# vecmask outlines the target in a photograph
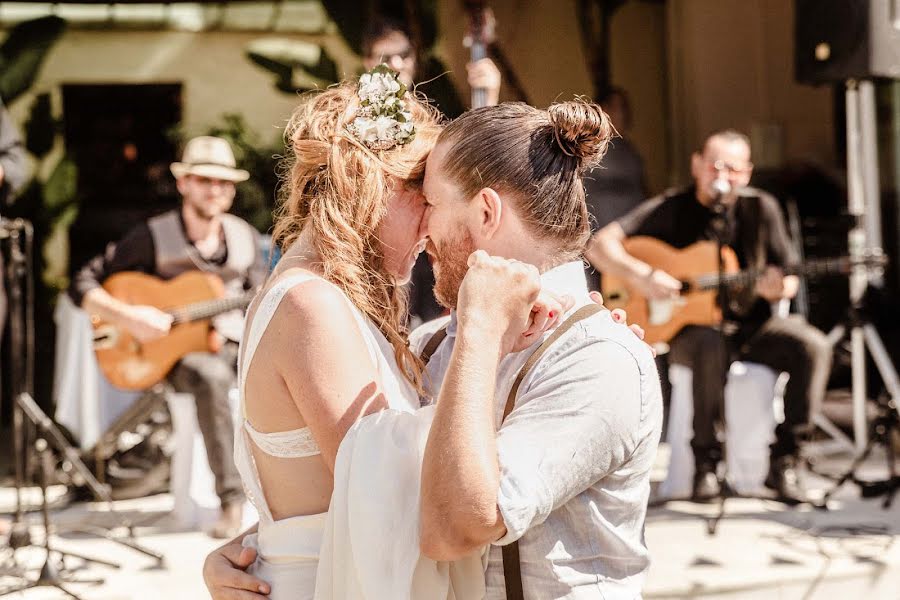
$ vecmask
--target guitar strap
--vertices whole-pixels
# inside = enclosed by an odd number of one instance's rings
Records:
[[[751,203],[753,213],[752,218],[757,225],[755,234],[756,234],[754,253],[754,268],[761,269],[766,266],[766,258],[765,245],[766,237],[770,232],[764,231],[764,224],[762,220],[762,210],[761,206],[762,200],[758,197],[754,197],[755,202]]]
[[[577,323],[603,310],[603,306],[596,304],[589,304],[580,308],[565,321],[545,340],[534,350],[518,373],[509,392],[501,421],[501,425],[513,410],[520,385],[527,374],[535,365],[548,348]],[[524,600],[524,593],[521,575],[521,567],[518,540],[502,547],[503,566],[507,600]],[[445,326],[432,335],[422,352],[420,356],[426,364],[441,343],[447,335]]]

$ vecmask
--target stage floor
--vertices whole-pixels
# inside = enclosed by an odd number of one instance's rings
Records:
[[[706,517],[716,515],[718,506],[673,502],[650,510],[647,527],[647,541],[654,559],[645,588],[645,598],[701,598],[807,600],[850,598],[897,600],[900,595],[900,497],[890,510],[882,511],[879,500],[860,500],[855,487],[848,485],[837,496],[831,511],[823,512],[808,508],[789,509],[767,500],[732,499],[726,504],[727,516],[719,523],[716,535],[708,535]],[[181,530],[171,523],[172,496],[162,495],[116,503],[118,510],[144,526],[138,527],[140,543],[165,555],[164,567],[157,567],[153,559],[105,539],[88,536],[62,535],[53,537],[56,547],[122,564],[120,569],[96,566],[76,571],[78,578],[105,577],[104,585],[71,584],[71,589],[87,600],[150,599],[181,600],[207,597],[200,573],[205,555],[220,543],[199,531]],[[54,513],[54,520],[62,530],[69,524],[101,523],[109,520],[99,505],[79,504]],[[10,597],[34,600],[63,598],[61,591],[41,589]],[[866,463],[866,475],[875,478],[883,476],[883,456],[875,456]],[[826,460],[820,468],[836,473],[848,460],[844,458]],[[12,489],[0,489],[0,510],[8,510],[13,500]],[[41,551],[22,552],[30,564],[39,566],[44,558]],[[806,478],[813,487],[824,486],[825,482],[810,475]],[[870,531],[858,533],[845,528],[870,527]],[[662,463],[655,478],[664,477],[665,467]],[[4,586],[12,580],[1,578]]]

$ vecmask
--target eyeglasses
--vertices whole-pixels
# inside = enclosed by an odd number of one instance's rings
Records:
[[[741,165],[737,165],[721,160],[711,160],[704,157],[704,162],[714,170],[718,172],[726,171],[729,175],[744,175],[749,173],[753,170],[753,165],[750,161]]]
[[[376,57],[381,63],[390,64],[394,58],[398,58],[402,61],[406,61],[410,59],[414,56],[414,52],[412,46],[408,46],[400,51],[389,53],[383,53]]]

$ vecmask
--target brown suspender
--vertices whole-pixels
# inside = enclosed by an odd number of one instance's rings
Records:
[[[537,362],[546,350],[578,322],[604,310],[603,306],[598,304],[589,304],[580,308],[554,330],[552,334],[540,344],[523,365],[512,385],[505,407],[501,423],[504,422],[513,409],[519,387],[525,376]]]
[[[519,388],[525,376],[533,367],[548,348],[577,323],[603,310],[603,306],[596,304],[590,304],[582,307],[575,312],[552,333],[529,357],[517,375],[512,386],[504,408],[501,425],[513,410]],[[524,600],[524,594],[522,580],[518,540],[502,547],[503,566],[507,600]],[[426,365],[447,334],[446,325],[433,334],[420,354],[422,360]]]
[[[426,366],[434,353],[440,345],[447,335],[447,323],[433,334],[423,349],[420,354],[420,359]]]
[[[520,385],[526,375],[550,346],[577,323],[603,310],[603,306],[596,304],[590,304],[582,307],[575,312],[552,333],[529,357],[517,375],[512,386],[505,406],[501,423],[502,424],[513,410]],[[524,594],[522,580],[518,540],[502,547],[503,566],[507,600],[524,600]]]

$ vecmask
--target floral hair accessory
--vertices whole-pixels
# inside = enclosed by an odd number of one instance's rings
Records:
[[[399,81],[399,74],[384,64],[380,64],[360,77],[357,94],[360,100],[360,107],[354,120],[348,127],[349,131],[362,143],[370,149],[379,150],[387,150],[399,145],[407,144],[414,139],[416,133],[411,113],[407,111],[405,103],[402,99],[407,89],[405,85]]]

